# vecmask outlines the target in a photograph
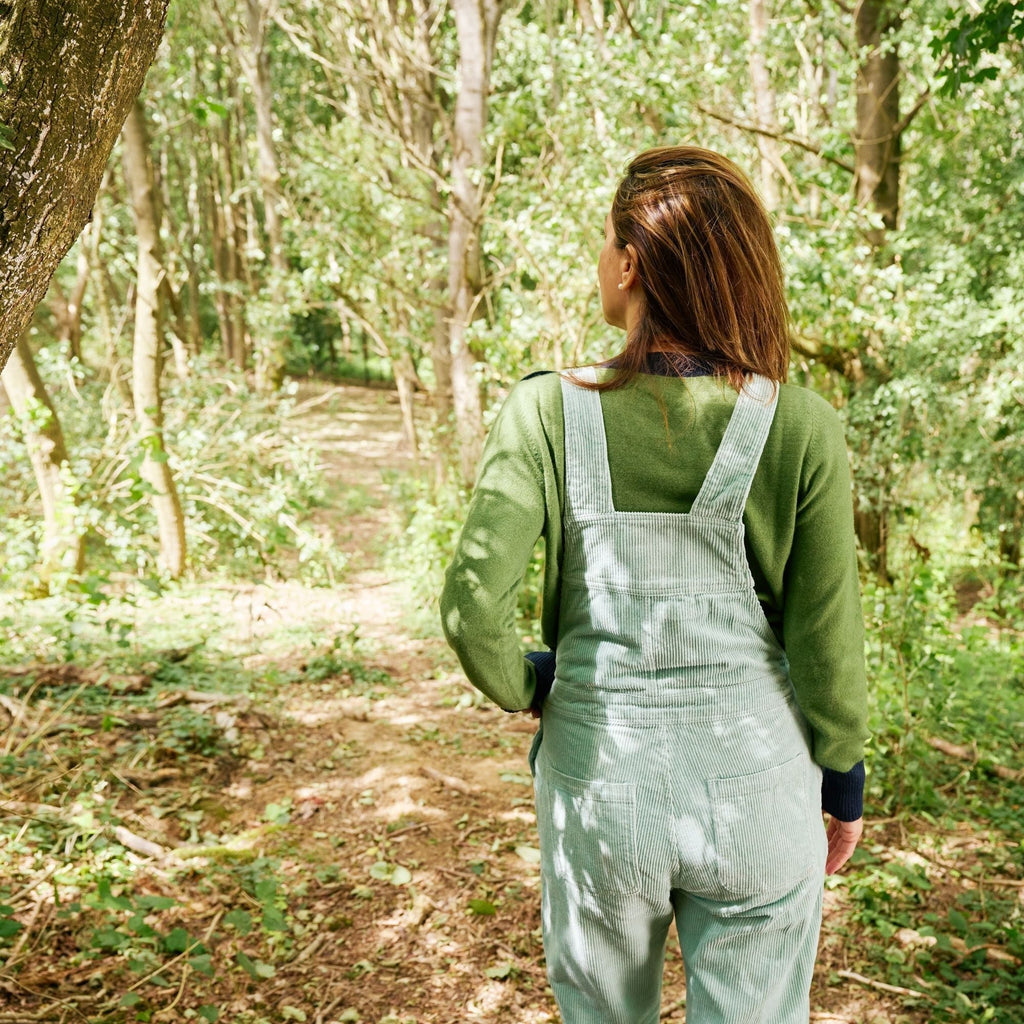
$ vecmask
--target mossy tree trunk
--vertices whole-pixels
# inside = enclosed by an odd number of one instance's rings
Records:
[[[8,0],[0,5],[0,282],[0,370],[45,294],[54,272],[88,220],[107,160],[129,109],[140,88],[162,36],[168,0]]]

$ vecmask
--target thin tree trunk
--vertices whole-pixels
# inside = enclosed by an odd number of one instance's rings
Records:
[[[138,243],[135,325],[133,348],[133,396],[136,420],[145,454],[141,469],[142,478],[153,488],[152,501],[158,524],[161,564],[175,578],[184,572],[186,553],[184,519],[168,460],[163,436],[160,383],[163,336],[161,301],[162,262],[156,204],[144,111],[138,101],[129,112],[124,131],[124,167]]]
[[[776,129],[776,99],[765,57],[765,45],[768,21],[765,0],[749,0],[749,21],[750,27],[748,60],[754,97],[757,123],[768,130]],[[763,199],[768,211],[776,211],[780,202],[778,170],[781,163],[781,148],[777,139],[759,134],[757,140],[760,157],[760,185]]]
[[[483,138],[486,122],[490,73],[501,6],[500,0],[451,0],[458,40],[457,95],[455,106],[449,218],[449,347],[460,466],[464,480],[472,481],[482,448],[483,430],[481,393],[475,372],[475,359],[466,339],[467,328],[477,314],[482,282],[480,242],[482,196],[475,180],[483,171]]]
[[[111,149],[153,58],[163,32],[168,0],[8,0],[0,4],[0,124],[10,148],[0,146],[0,321],[0,370],[43,297],[54,272],[85,225]]]
[[[50,307],[56,321],[58,343],[65,348],[69,356],[84,365],[81,348],[82,330],[82,308],[90,274],[90,252],[92,248],[90,236],[95,229],[94,225],[87,225],[80,236],[76,262],[76,278],[69,294],[65,295],[56,276],[51,280],[50,297]]]
[[[899,122],[899,90],[900,62],[896,44],[890,36],[899,21],[899,12],[904,2],[895,3],[890,0],[859,0],[855,12],[856,41],[862,55],[857,75],[856,127],[854,134],[855,156],[855,194],[858,205],[872,209],[881,216],[884,227],[871,229],[868,234],[869,241],[876,249],[885,243],[885,230],[895,229],[898,219],[900,195],[900,136],[896,129]]]
[[[37,369],[27,337],[24,333],[19,339],[0,378],[22,427],[42,503],[44,516],[44,534],[39,567],[40,580],[47,593],[54,573],[62,570],[77,573],[82,572],[84,557],[84,537],[76,517],[76,506],[66,446],[58,416]],[[31,413],[37,404],[46,410],[45,418]]]
[[[418,440],[415,422],[414,407],[414,395],[417,378],[415,367],[408,352],[403,350],[399,356],[390,360],[398,394],[402,416],[403,438],[413,455],[418,455]]]
[[[278,391],[284,379],[287,344],[287,320],[285,278],[289,268],[284,251],[280,210],[280,167],[274,137],[273,97],[267,34],[277,6],[276,0],[245,0],[241,17],[243,29],[239,37],[231,22],[218,7],[219,16],[235,50],[239,65],[252,93],[256,122],[257,163],[256,176],[263,201],[263,219],[270,266],[269,291],[271,300],[269,314],[261,317],[253,346],[257,387],[264,392]],[[256,230],[256,218],[250,215],[247,221],[252,231]],[[254,237],[246,249],[253,250]],[[247,194],[246,201],[251,204],[252,198]]]
[[[211,133],[211,148],[214,172],[210,196],[211,208],[210,220],[213,234],[213,261],[219,284],[215,297],[224,356],[241,370],[246,368],[248,354],[247,333],[242,297],[244,286],[241,256],[238,243],[239,235],[235,172],[231,154],[234,138],[230,117],[224,117],[218,133]]]

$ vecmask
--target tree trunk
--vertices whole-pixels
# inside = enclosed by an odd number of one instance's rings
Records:
[[[135,325],[133,347],[133,399],[136,421],[145,454],[141,469],[142,478],[153,488],[152,501],[158,524],[161,564],[175,578],[184,571],[186,550],[183,514],[169,466],[163,437],[160,384],[163,338],[161,299],[163,274],[158,221],[144,110],[137,101],[129,113],[124,129],[124,169],[138,242]]]
[[[896,228],[899,213],[900,137],[898,130],[900,61],[895,42],[890,37],[899,21],[899,8],[903,5],[889,0],[859,0],[855,12],[856,41],[862,57],[857,76],[856,128],[854,134],[855,156],[855,194],[858,205],[871,208],[881,216],[884,229],[872,228],[867,235],[875,249],[884,244],[886,230]]]
[[[398,393],[402,417],[402,429],[403,439],[414,456],[418,454],[418,442],[414,411],[414,395],[417,375],[411,356],[404,349],[398,356],[390,359],[392,370]]]
[[[765,0],[749,0],[749,21],[750,27],[748,60],[754,97],[757,123],[770,131],[776,128],[776,99],[765,57],[765,43],[768,23]],[[771,212],[778,208],[780,201],[778,170],[781,163],[781,148],[778,139],[763,135],[757,135],[757,143],[760,155],[760,187],[765,206]]]
[[[487,99],[497,28],[501,12],[500,0],[451,0],[458,40],[457,96],[455,105],[449,217],[449,348],[460,465],[464,481],[472,481],[482,448],[483,430],[481,394],[475,371],[475,359],[466,340],[467,328],[477,314],[482,284],[480,245],[482,195],[474,179],[483,173],[483,139],[487,113]]]
[[[897,227],[899,208],[900,165],[899,96],[900,60],[892,34],[899,22],[905,0],[858,0],[854,15],[856,41],[861,61],[857,73],[856,124],[853,138],[855,149],[855,197],[858,205],[872,210],[880,216],[883,226],[870,228],[866,236],[878,259],[885,259],[879,251],[885,242],[886,232]],[[871,500],[863,501],[855,518],[858,539],[874,571],[883,583],[891,580],[888,565],[888,506],[886,490],[872,488]],[[877,370],[884,362],[881,339],[877,331],[868,328],[860,346],[860,363],[867,368],[865,383],[869,385],[878,376],[870,370]]]
[[[0,337],[0,370],[43,297],[55,270],[85,225],[111,149],[162,37],[168,0],[7,0],[0,4],[0,137],[6,141],[0,148]]]
[[[90,274],[90,251],[93,247],[89,236],[95,228],[95,224],[85,226],[80,237],[76,263],[76,279],[69,294],[65,295],[56,276],[51,280],[50,297],[50,307],[57,325],[57,338],[60,345],[66,349],[69,357],[84,365],[81,349],[82,327],[82,308]]]
[[[39,569],[40,579],[47,593],[54,573],[61,570],[80,573],[83,567],[84,553],[83,534],[77,522],[73,483],[70,478],[67,452],[61,426],[55,409],[38,372],[26,334],[19,338],[0,379],[20,422],[38,486],[44,514],[44,532]],[[45,416],[33,415],[33,409],[46,408]]]
[[[284,379],[287,344],[285,278],[288,268],[284,252],[279,206],[280,200],[280,172],[277,152],[273,137],[274,123],[267,31],[276,6],[275,0],[245,0],[246,45],[239,47],[239,61],[252,92],[256,121],[257,149],[257,176],[263,201],[265,230],[268,244],[271,275],[270,285],[273,313],[272,318],[264,317],[254,349],[257,387],[264,392],[278,390]]]
[[[245,370],[249,351],[248,334],[242,297],[245,288],[241,254],[238,242],[240,233],[235,169],[231,156],[235,140],[230,117],[223,117],[217,131],[210,134],[213,174],[210,193],[210,221],[212,233],[213,264],[219,285],[214,295],[224,356],[241,370]]]

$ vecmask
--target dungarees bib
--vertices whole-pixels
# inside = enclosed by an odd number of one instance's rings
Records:
[[[542,731],[531,752],[542,860],[543,930],[549,977],[566,1024],[654,1024],[658,1021],[664,949],[669,924],[675,915],[687,974],[687,1024],[808,1024],[808,994],[818,938],[826,842],[820,811],[820,771],[810,756],[809,731],[794,701],[787,660],[758,602],[744,547],[743,509],[775,411],[778,388],[765,378],[753,377],[741,392],[714,461],[689,514],[618,512],[614,510],[600,395],[562,379],[565,432],[564,548],[556,679],[543,708]],[[597,379],[590,369],[576,372],[581,379]]]

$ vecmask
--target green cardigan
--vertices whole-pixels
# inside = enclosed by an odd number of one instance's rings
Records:
[[[820,766],[845,774],[860,763],[867,735],[866,681],[849,466],[841,423],[831,405],[809,390],[783,384],[776,413],[744,512],[748,561],[765,614],[788,656],[797,701],[811,728],[814,758]],[[564,439],[560,377],[552,372],[527,377],[510,392],[489,434],[463,528],[440,600],[444,630],[470,681],[503,709],[528,709],[537,686],[534,666],[525,659],[515,626],[517,594],[539,537],[546,541],[541,633],[550,648],[557,647],[564,488]],[[717,451],[737,395],[724,379],[710,376],[685,378],[643,374],[624,388],[601,394],[615,507],[620,511],[688,512]]]

